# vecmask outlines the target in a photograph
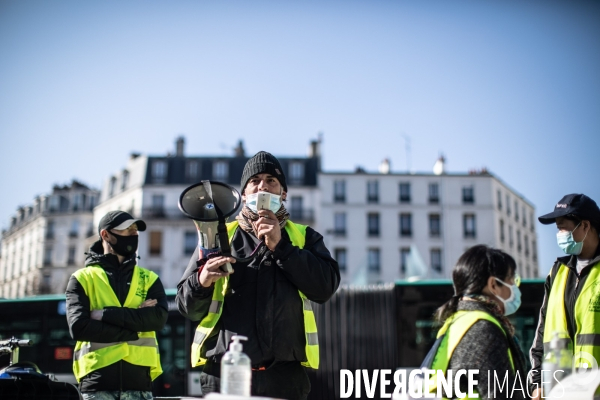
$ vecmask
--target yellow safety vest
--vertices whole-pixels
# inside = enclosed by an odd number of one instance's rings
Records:
[[[150,373],[152,381],[162,373],[157,341],[155,332],[138,332],[139,339],[134,341],[106,343],[88,342],[78,341],[75,346],[73,368],[74,374],[78,382],[85,376],[94,371],[123,360],[135,365],[150,367]],[[158,278],[158,274],[135,265],[129,291],[125,302],[122,307],[108,280],[107,276],[103,268],[99,266],[90,266],[76,271],[73,275],[81,285],[90,301],[90,311],[112,307],[138,308],[140,304],[146,300],[147,291]]]
[[[229,277],[223,277],[215,282],[213,292],[212,299],[208,313],[200,322],[197,327],[191,349],[191,361],[192,367],[200,366],[205,364],[207,360],[201,357],[201,349],[203,344],[210,334],[216,325],[222,313],[225,294],[227,290],[229,281]],[[310,301],[300,290],[299,294],[302,301],[306,344],[305,349],[307,361],[302,363],[303,366],[318,369],[319,361],[319,352],[317,327],[315,318]],[[285,228],[293,245],[302,249],[305,244],[305,238],[307,226],[293,223],[289,219],[286,223]],[[230,243],[239,224],[236,220],[227,224],[228,236]]]
[[[441,371],[445,375],[454,351],[468,330],[479,320],[486,320],[493,323],[500,328],[505,335],[507,335],[500,323],[491,315],[486,312],[480,311],[458,311],[447,319],[441,329],[438,331],[437,338],[444,336],[437,351],[430,369],[436,371],[429,381],[429,385],[430,393],[435,393],[437,390],[437,374]],[[509,346],[508,351],[508,356],[514,373],[514,365],[512,353]],[[470,399],[468,396],[461,399]]]
[[[592,355],[600,363],[600,262],[591,267],[588,275],[576,301],[574,310],[576,326],[576,332],[574,340],[569,336],[567,324],[567,316],[564,299],[568,277],[571,272],[569,268],[563,264],[559,265],[548,299],[543,338],[544,352],[548,352],[553,333],[557,332],[561,341],[574,354],[584,352]],[[579,366],[583,363],[591,363],[584,358],[576,357],[575,366]]]

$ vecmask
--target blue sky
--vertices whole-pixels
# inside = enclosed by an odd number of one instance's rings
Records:
[[[4,192],[0,199],[0,226],[5,227],[18,205],[30,203],[35,195],[50,191],[53,184],[70,182],[73,177],[98,188],[105,177],[123,167],[131,151],[160,155],[173,150],[175,137],[183,134],[187,140],[186,154],[229,154],[240,138],[250,154],[263,149],[279,155],[304,155],[310,140],[323,131],[324,170],[345,172],[359,165],[374,172],[383,158],[391,158],[393,172],[416,171],[430,171],[438,154],[444,153],[451,173],[486,167],[537,206],[537,215],[549,212],[565,193],[583,192],[600,202],[600,179],[598,175],[600,135],[600,6],[599,2],[558,1],[136,1],[5,1],[0,2],[0,175]],[[538,225],[540,266],[545,273],[558,253],[553,227]],[[410,137],[411,153],[408,161],[403,134]]]

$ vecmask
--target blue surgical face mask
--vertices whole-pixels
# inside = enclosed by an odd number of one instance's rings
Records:
[[[571,255],[579,255],[581,252],[583,247],[583,243],[587,234],[586,234],[581,242],[576,242],[573,237],[573,233],[581,223],[581,222],[571,231],[559,231],[556,236],[557,236],[557,240],[558,246],[562,249],[564,253]]]
[[[246,195],[245,205],[253,212],[258,213],[258,209],[268,209],[275,213],[281,208],[281,196],[279,195],[266,192],[257,192],[259,193],[250,194]]]
[[[521,293],[519,288],[516,284],[510,285],[504,282],[498,278],[495,278],[496,280],[509,288],[511,292],[511,294],[508,299],[504,299],[500,296],[493,294],[500,300],[501,300],[504,305],[504,315],[507,316],[513,314],[517,311],[521,304]]]

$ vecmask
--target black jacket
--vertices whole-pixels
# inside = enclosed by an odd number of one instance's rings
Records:
[[[306,233],[306,243],[303,249],[293,246],[286,231],[282,229],[282,237],[274,251],[266,250],[250,263],[233,263],[234,272],[230,277],[221,318],[202,348],[202,355],[209,360],[204,371],[219,376],[218,365],[219,358],[226,350],[232,334],[248,335],[249,340],[244,345],[244,351],[251,359],[254,365],[269,365],[273,362],[284,361],[306,361],[303,308],[299,290],[314,302],[323,303],[333,295],[339,286],[340,276],[338,265],[324,245],[322,236],[308,226]],[[178,285],[177,302],[181,314],[194,321],[200,321],[207,315],[212,296],[213,287],[204,288],[198,283],[197,250]],[[231,241],[232,255],[240,257],[248,256],[254,249],[258,241],[254,236],[238,228]],[[216,367],[210,371],[211,365]]]
[[[76,277],[71,276],[66,290],[67,318],[71,335],[74,340],[104,343],[138,340],[138,332],[144,332],[161,330],[167,321],[168,307],[165,291],[159,278],[148,291],[146,298],[158,300],[157,306],[136,309],[119,307],[105,307],[101,321],[91,319],[90,301]],[[114,390],[129,390],[152,391],[152,384],[149,367],[137,366],[124,361],[120,361],[116,363],[95,371],[82,378],[80,385],[80,392],[88,392]],[[116,255],[104,254],[101,241],[97,241],[91,247],[86,260],[86,267],[90,265],[100,265],[106,272],[110,284],[121,304],[125,302],[129,289],[136,260],[134,255],[119,265]]]
[[[545,282],[545,293],[542,305],[540,311],[538,324],[532,346],[530,350],[530,359],[532,367],[530,374],[530,388],[533,390],[541,385],[541,367],[544,355],[543,338],[544,332],[545,318],[547,311],[547,303],[552,286],[560,265],[566,265],[571,271],[567,279],[564,301],[567,321],[567,326],[570,338],[574,338],[577,330],[574,311],[575,305],[582,288],[584,287],[591,268],[600,268],[600,246],[598,246],[594,257],[588,266],[582,269],[581,274],[577,273],[577,256],[567,256],[558,258],[555,262]]]

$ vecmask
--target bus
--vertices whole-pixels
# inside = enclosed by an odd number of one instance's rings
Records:
[[[333,297],[323,305],[313,304],[318,327],[321,363],[318,370],[308,370],[312,388],[309,399],[314,400],[340,398],[340,370],[411,369],[419,366],[435,340],[437,329],[432,319],[433,312],[454,294],[451,280],[411,282],[399,281],[395,283],[361,286],[341,286]],[[71,339],[66,318],[65,295],[45,295],[15,299],[0,299],[0,340],[14,337],[33,340],[34,346],[20,349],[20,360],[34,362],[45,374],[52,374],[60,381],[76,383],[72,371],[72,359],[75,342]],[[190,349],[197,323],[187,320],[179,314],[175,301],[176,289],[167,289],[169,315],[165,327],[157,333],[163,372],[154,382],[153,392],[156,397],[201,396],[199,376],[202,368],[191,368]],[[521,283],[522,305],[518,312],[510,318],[516,328],[516,334],[526,355],[533,341],[544,293],[544,280],[525,280]],[[8,356],[1,356],[0,368],[9,364]]]

